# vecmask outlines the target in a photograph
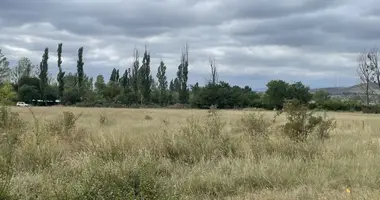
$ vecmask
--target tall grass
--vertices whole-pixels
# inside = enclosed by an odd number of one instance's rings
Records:
[[[0,114],[1,119],[0,162],[0,199],[325,199],[368,199],[376,197],[379,193],[380,170],[377,166],[380,156],[379,140],[374,140],[374,132],[359,132],[355,135],[348,135],[345,123],[321,117],[293,104],[292,109],[284,108],[284,113],[274,119],[266,113],[248,113],[230,118],[226,113],[213,109],[208,114],[198,111],[180,121],[178,116],[185,116],[184,111],[176,111],[171,118],[150,110],[148,115],[145,111],[128,110],[114,111],[120,121],[110,121],[103,113],[86,110],[58,111],[50,117],[43,118],[37,108],[31,114],[22,110],[23,117],[3,107]],[[129,112],[133,112],[130,117],[124,118]],[[308,123],[314,123],[311,129]]]

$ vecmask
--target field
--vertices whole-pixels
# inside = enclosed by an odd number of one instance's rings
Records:
[[[282,134],[279,128],[286,118],[280,116],[272,123],[275,112],[264,112],[261,130],[267,132],[269,138],[263,138],[250,134],[249,127],[240,120],[249,118],[248,114],[256,111],[218,111],[210,114],[207,110],[133,109],[77,108],[58,107],[46,108],[38,107],[32,108],[33,113],[27,108],[14,108],[10,110],[20,115],[14,119],[21,119],[25,123],[5,117],[9,122],[1,138],[1,172],[0,199],[133,199],[137,197],[143,199],[261,199],[377,199],[380,195],[380,116],[355,113],[327,113],[328,117],[336,118],[337,126],[331,133],[331,137],[323,142],[313,139],[303,142],[293,142]],[[72,112],[75,116],[69,114],[63,115],[66,110]]]

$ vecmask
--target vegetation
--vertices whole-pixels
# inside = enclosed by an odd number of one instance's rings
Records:
[[[166,72],[167,67],[162,59],[157,69],[156,80],[154,80],[151,72],[150,53],[146,47],[140,64],[140,54],[138,49],[134,49],[134,61],[131,67],[124,70],[124,74],[120,74],[119,69],[113,68],[107,83],[102,75],[97,76],[94,83],[92,77],[88,77],[84,71],[84,52],[82,46],[78,50],[77,73],[65,73],[62,69],[62,43],[59,43],[57,50],[58,58],[57,62],[58,70],[56,81],[48,75],[48,48],[44,51],[40,67],[36,69],[29,59],[24,57],[20,59],[17,65],[10,69],[5,56],[0,51],[0,80],[4,82],[11,80],[13,91],[16,95],[15,99],[11,97],[12,102],[21,101],[32,104],[44,105],[48,104],[34,101],[38,99],[50,101],[61,100],[61,104],[88,107],[137,107],[208,108],[213,105],[221,109],[231,109],[251,107],[269,109],[282,109],[284,102],[288,100],[297,100],[310,109],[319,109],[335,111],[362,111],[368,113],[376,113],[380,110],[377,106],[369,105],[368,94],[366,100],[354,99],[346,101],[332,98],[325,91],[317,91],[311,95],[309,87],[300,82],[288,83],[282,80],[272,80],[267,83],[267,89],[264,93],[254,92],[250,86],[232,86],[228,83],[218,79],[218,73],[215,59],[210,59],[210,79],[202,87],[202,83],[188,84],[189,50],[187,44],[183,47],[176,77],[169,81]],[[361,70],[371,70],[370,65],[366,60],[361,62]],[[376,76],[370,79],[376,81]],[[372,71],[371,76],[376,73]]]
[[[364,107],[357,101],[343,101],[334,99],[321,90],[312,95],[307,87],[300,82],[288,83],[282,80],[273,80],[267,83],[267,91],[262,94],[253,91],[249,86],[239,87],[219,80],[215,60],[210,59],[211,78],[203,87],[198,83],[188,86],[188,46],[184,47],[176,77],[169,82],[166,75],[166,67],[163,60],[158,67],[157,82],[153,80],[151,73],[150,54],[146,48],[140,65],[139,51],[135,49],[133,66],[125,70],[121,77],[118,69],[114,68],[107,83],[102,75],[97,76],[95,82],[84,73],[83,46],[78,51],[77,73],[63,73],[61,64],[62,44],[58,44],[58,84],[51,81],[48,76],[48,48],[44,52],[37,77],[30,74],[31,64],[20,64],[16,71],[20,76],[10,79],[8,63],[2,53],[0,59],[0,104],[7,105],[19,100],[30,102],[34,99],[53,100],[60,98],[65,105],[113,107],[124,107],[165,106],[204,108],[209,110],[183,110],[163,109],[151,110],[147,109],[133,110],[94,108],[55,108],[35,107],[31,109],[0,107],[0,199],[224,199],[318,199],[375,198],[379,195],[378,172],[379,150],[378,141],[373,139],[376,116],[358,117],[335,113],[328,114],[315,111],[319,109],[334,110],[362,110],[366,112],[376,112],[368,104]],[[265,111],[246,111],[218,110],[218,108],[250,108],[280,109],[277,113]]]
[[[376,198],[379,194],[378,176],[379,146],[373,139],[378,126],[376,116],[354,116],[342,113],[329,113],[325,119],[322,113],[312,113],[295,102],[287,102],[281,115],[265,111],[218,111],[218,109],[185,111],[156,109],[146,109],[132,110],[95,108],[91,109],[79,108],[57,108],[34,107],[31,111],[25,108],[1,109],[0,130],[8,134],[0,135],[1,188],[6,188],[0,191],[2,199],[185,199],[347,199]],[[315,118],[323,118],[319,123],[315,123]],[[322,132],[327,137],[320,137]]]

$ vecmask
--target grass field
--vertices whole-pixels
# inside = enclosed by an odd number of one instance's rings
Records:
[[[367,115],[356,113],[328,113],[326,116],[336,118],[337,128],[331,132],[331,137],[323,142],[313,139],[300,143],[294,142],[283,136],[279,128],[286,118],[279,116],[273,126],[272,120],[275,112],[263,112],[267,119],[261,123],[261,129],[270,136],[266,139],[249,134],[248,127],[240,122],[242,118],[248,118],[247,114],[255,111],[218,111],[217,115],[209,116],[207,110],[131,109],[77,108],[58,107],[50,108],[34,107],[32,115],[28,108],[11,108],[26,124],[23,129],[21,121],[10,121],[1,137],[1,172],[0,199],[134,199],[136,195],[142,199],[269,199],[377,199],[380,195],[380,117],[375,115]],[[69,119],[63,120],[63,111],[70,111],[76,115],[82,114],[75,122]]]

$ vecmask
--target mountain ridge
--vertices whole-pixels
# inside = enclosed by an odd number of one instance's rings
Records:
[[[353,94],[365,94],[365,84],[359,84],[355,85],[346,87],[332,87],[318,88],[310,89],[310,92],[313,93],[320,90],[328,92],[331,95]],[[376,93],[380,93],[380,89],[378,85],[373,83],[371,85],[370,83],[370,88]]]

